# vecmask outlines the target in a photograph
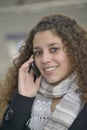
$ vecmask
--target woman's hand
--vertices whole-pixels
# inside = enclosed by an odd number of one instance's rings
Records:
[[[33,61],[33,57],[30,58],[30,59],[23,64],[19,70],[18,83],[18,90],[19,94],[24,95],[22,96],[32,97],[36,96],[40,83],[41,79],[41,76],[39,77],[34,81],[34,73],[32,69],[31,69],[29,73],[29,67],[30,65]]]

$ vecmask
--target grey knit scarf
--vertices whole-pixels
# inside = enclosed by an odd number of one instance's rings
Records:
[[[31,120],[30,118],[27,122],[28,127],[32,130],[68,130],[68,129],[75,119],[79,113],[82,108],[80,97],[80,93],[76,90],[78,90],[78,87],[76,83],[76,75],[73,75],[72,73],[72,75],[65,80],[64,80],[58,84],[54,86],[49,84],[43,79],[40,86],[39,91],[35,99],[32,109]],[[56,105],[54,112],[51,111],[52,98],[57,98],[59,97],[63,97],[60,102]]]

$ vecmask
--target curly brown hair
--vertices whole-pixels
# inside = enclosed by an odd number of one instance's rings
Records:
[[[15,60],[14,58],[13,64],[9,69],[8,74],[7,72],[6,77],[3,83],[3,89],[2,93],[3,93],[2,97],[0,98],[0,102],[5,102],[7,105],[7,103],[11,98],[15,90],[17,89],[18,85],[18,73],[19,69],[24,62],[27,61],[32,54],[33,52],[33,41],[34,37],[37,32],[42,32],[48,30],[52,31],[53,32],[61,38],[65,48],[67,49],[67,54],[69,57],[70,61],[73,66],[75,71],[77,74],[78,79],[79,89],[83,92],[82,99],[83,102],[87,102],[87,32],[73,19],[72,19],[69,17],[59,14],[53,14],[55,15],[50,15],[42,18],[38,24],[30,31],[29,35],[26,39],[24,45],[20,48],[19,53],[20,53],[18,57]]]

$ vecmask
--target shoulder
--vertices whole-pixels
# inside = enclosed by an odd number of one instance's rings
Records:
[[[30,118],[32,106],[35,98],[34,97],[32,98],[25,97],[21,95],[19,95],[16,91],[15,94],[14,94],[12,99],[5,112],[3,116],[2,122],[1,123],[0,130],[22,130],[25,126],[25,122]],[[27,126],[26,125],[26,130],[27,130]]]
[[[87,128],[87,104],[85,104],[83,108],[80,113],[79,113],[77,117],[69,129],[70,130],[86,130]]]

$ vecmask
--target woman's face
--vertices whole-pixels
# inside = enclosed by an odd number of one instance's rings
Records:
[[[65,51],[64,50],[63,44],[61,38],[59,37],[51,31],[45,31],[41,32],[38,32],[35,36],[33,42],[33,49],[35,60],[36,65],[40,71],[42,75],[48,82],[49,83],[55,83],[59,82],[64,79],[66,78],[72,73],[71,66],[70,62]]]

